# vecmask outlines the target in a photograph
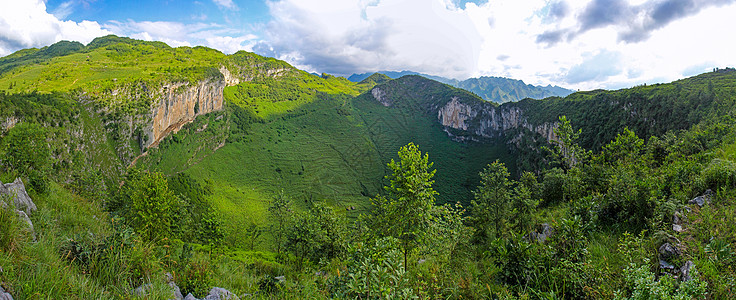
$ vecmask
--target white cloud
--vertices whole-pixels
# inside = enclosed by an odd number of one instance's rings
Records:
[[[123,22],[113,21],[103,26],[116,34],[149,41],[161,41],[173,47],[184,46],[197,46],[201,45],[217,49],[225,53],[232,53],[242,50],[251,51],[255,42],[256,36],[251,34],[242,33],[225,27],[215,23],[196,23],[188,24],[176,22],[154,21],[146,21],[138,22],[131,20]]]
[[[443,0],[388,0],[376,1],[354,0],[333,1],[319,0],[285,0],[268,3],[273,20],[267,25],[267,42],[255,48],[265,54],[273,54],[305,69],[342,75],[356,72],[405,69],[454,77],[468,76],[476,69],[481,37],[466,12]],[[476,7],[474,3],[467,7]]]
[[[74,4],[75,4],[73,0],[72,0],[61,3],[55,10],[54,8],[53,14],[56,18],[60,19],[64,19],[68,16],[73,12]]]
[[[96,37],[103,36],[111,33],[96,22],[88,21],[77,22],[60,20],[55,16],[47,12],[45,2],[41,0],[23,0],[21,1],[0,1],[0,56],[7,55],[15,51],[26,48],[46,46],[62,40],[78,41],[86,44]]]
[[[236,4],[231,0],[213,0],[214,3],[218,6],[224,9],[237,10],[238,10],[238,8]]]
[[[533,84],[555,84],[579,89],[616,88],[640,84],[675,80],[699,70],[736,65],[736,40],[718,34],[718,30],[736,27],[736,6],[732,0],[719,0],[717,4],[666,10],[661,8],[678,8],[676,4],[705,2],[698,0],[683,0],[668,6],[672,0],[602,0],[580,1],[552,0],[499,0],[461,5],[449,0],[339,0],[282,0],[269,3],[273,20],[268,25],[266,41],[256,46],[257,52],[278,57],[307,70],[341,75],[382,70],[410,70],[448,77],[461,78],[472,76],[504,76],[520,79]],[[639,14],[609,16],[612,22],[597,24],[594,15],[606,16],[609,12],[595,10],[606,3],[616,4],[624,9],[638,9]],[[544,34],[557,32],[561,38],[554,43],[545,42]],[[628,30],[638,26],[647,30],[635,36]]]

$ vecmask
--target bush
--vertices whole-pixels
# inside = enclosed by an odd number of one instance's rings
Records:
[[[717,190],[722,187],[736,187],[736,164],[730,160],[714,159],[711,162],[702,172],[703,181],[706,188]]]
[[[51,159],[50,150],[46,140],[46,132],[42,127],[34,123],[21,123],[9,130],[6,137],[3,138],[0,145],[0,153],[3,153],[2,164],[11,169],[16,171],[29,179],[30,187],[37,192],[44,193],[48,186],[47,177],[51,164]]]

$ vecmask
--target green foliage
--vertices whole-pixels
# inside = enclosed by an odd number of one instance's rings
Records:
[[[287,236],[291,219],[290,218],[293,213],[291,206],[291,200],[286,197],[282,191],[272,199],[268,209],[272,221],[271,224],[271,231],[276,247],[277,253],[281,253],[281,249],[286,241],[286,234]]]
[[[345,240],[346,236],[345,220],[335,214],[334,210],[330,207],[320,203],[315,203],[308,212],[295,214],[290,221],[284,237],[285,241],[284,247],[290,251],[297,259],[297,268],[301,270],[304,260],[308,259],[315,263],[317,263],[324,259],[326,261],[341,257],[345,250],[346,244]]]
[[[43,127],[33,123],[22,123],[12,128],[2,140],[0,146],[0,153],[3,153],[3,157],[2,162],[8,169],[16,171],[20,175],[29,178],[30,186],[35,190],[42,193],[46,191],[47,187],[47,177],[50,170],[51,162],[51,154],[46,139],[46,133]]]
[[[401,240],[405,259],[404,263],[406,267],[409,252],[417,246],[417,244],[422,243],[431,220],[431,210],[434,204],[434,198],[437,193],[432,187],[435,170],[431,170],[433,164],[429,160],[428,153],[423,155],[416,145],[410,143],[399,150],[398,155],[400,160],[397,162],[392,159],[388,166],[393,172],[385,177],[390,182],[390,186],[385,187],[389,197],[379,197],[372,199],[374,207],[372,212],[371,227],[381,236],[389,236]]]
[[[707,282],[699,280],[697,271],[693,271],[693,279],[686,282],[680,283],[673,278],[667,275],[661,277],[657,280],[654,273],[653,274],[646,265],[639,266],[632,264],[625,269],[627,287],[631,290],[630,296],[626,297],[624,292],[618,292],[615,299],[630,299],[634,300],[655,299],[675,299],[679,300],[698,299],[706,295],[707,287]]]
[[[605,161],[609,163],[612,163],[625,160],[630,163],[634,160],[639,157],[644,149],[644,141],[637,137],[635,133],[627,128],[624,128],[623,133],[619,134],[616,139],[604,146],[603,156]]]
[[[160,173],[145,171],[131,167],[127,172],[125,180],[118,197],[107,206],[109,210],[119,215],[146,240],[154,240],[171,237],[175,214],[181,205],[180,199],[170,190],[165,177]]]
[[[729,188],[736,187],[736,164],[729,160],[713,159],[707,167],[702,172],[703,181],[706,187],[710,189],[717,190],[724,187]]]
[[[402,261],[401,242],[395,238],[387,237],[377,240],[371,244],[356,243],[350,247],[347,265],[347,274],[340,277],[337,285],[339,289],[336,296],[347,298],[386,299],[411,299],[416,297],[409,283],[409,279]]]
[[[214,280],[214,271],[210,261],[205,256],[200,254],[196,255],[192,255],[191,250],[186,250],[181,255],[190,255],[191,257],[186,258],[182,257],[182,262],[184,262],[182,270],[176,281],[183,296],[190,293],[197,296],[202,297],[206,296],[211,288]]]
[[[472,221],[476,230],[476,237],[483,243],[493,238],[501,237],[505,230],[505,226],[509,219],[512,200],[511,183],[508,179],[509,174],[504,164],[497,161],[490,164],[480,173],[481,181],[479,186],[474,193],[475,197],[471,202],[471,206]],[[523,203],[525,200],[519,199]],[[521,198],[525,195],[519,195]]]

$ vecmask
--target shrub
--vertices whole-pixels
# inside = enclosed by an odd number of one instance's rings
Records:
[[[715,190],[719,189],[721,187],[732,187],[736,186],[736,164],[730,160],[714,159],[711,162],[702,172],[703,181],[707,188]]]

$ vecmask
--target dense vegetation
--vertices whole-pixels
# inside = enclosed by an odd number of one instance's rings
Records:
[[[35,231],[30,231],[11,209],[0,209],[0,282],[17,299],[78,298],[171,298],[170,279],[186,294],[204,297],[213,286],[263,299],[306,298],[373,299],[393,298],[550,299],[725,299],[733,293],[736,198],[736,77],[736,71],[722,70],[671,83],[621,90],[577,93],[567,97],[515,102],[531,123],[558,122],[552,144],[530,137],[516,145],[503,138],[463,143],[450,140],[432,109],[453,97],[484,104],[475,94],[416,76],[391,81],[378,74],[357,84],[327,75],[313,76],[277,60],[242,52],[227,56],[207,48],[171,48],[162,44],[106,36],[86,46],[66,42],[39,50],[25,50],[0,60],[0,87],[9,82],[14,86],[0,94],[0,181],[9,182],[20,176],[39,210],[31,216]],[[16,80],[100,54],[119,64],[114,52],[138,58],[137,66],[119,66],[150,87],[155,80],[215,80],[221,73],[199,76],[222,66],[248,80],[225,88],[225,109],[200,116],[129,164],[119,149],[132,141],[121,136],[115,121],[138,113],[120,109],[115,117],[100,86],[128,81],[113,70],[91,72],[97,83],[77,86],[76,79],[51,80],[31,86]],[[393,103],[389,108],[377,102],[367,90],[378,84]],[[150,49],[152,62],[166,77],[146,73],[152,66],[140,62]],[[178,57],[202,68],[187,69],[175,62]],[[704,194],[703,206],[688,201]],[[99,98],[84,96],[99,92]]]

